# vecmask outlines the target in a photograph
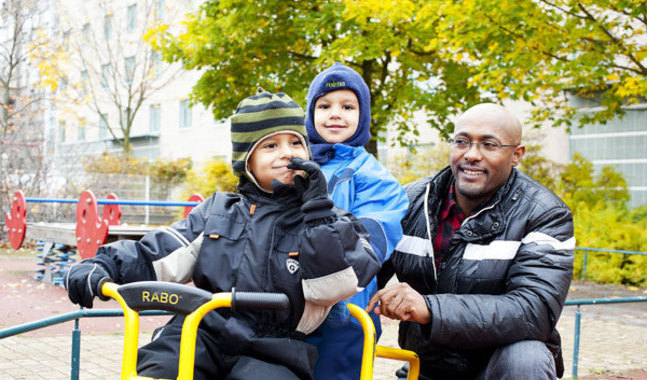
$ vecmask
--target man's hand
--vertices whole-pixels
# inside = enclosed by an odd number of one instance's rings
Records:
[[[421,324],[427,324],[431,322],[432,316],[425,301],[424,297],[412,288],[406,283],[398,283],[378,291],[371,299],[365,310],[369,313],[375,306],[374,313],[377,315],[383,315],[390,318],[405,321],[417,322]]]

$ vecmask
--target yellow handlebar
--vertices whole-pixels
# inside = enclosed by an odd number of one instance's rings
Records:
[[[397,348],[375,345],[376,332],[373,321],[365,310],[353,304],[348,304],[350,315],[357,319],[362,327],[364,334],[364,340],[362,361],[360,375],[360,380],[369,380],[373,378],[374,357],[378,357],[406,361],[410,363],[409,373],[406,380],[414,380],[418,379],[420,366],[418,355],[412,351]]]

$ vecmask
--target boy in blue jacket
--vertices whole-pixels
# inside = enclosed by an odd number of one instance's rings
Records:
[[[123,240],[100,247],[95,257],[87,259],[71,268],[64,282],[71,301],[91,308],[100,279],[108,277],[117,283],[151,280],[169,281],[185,283],[191,281],[198,287],[211,292],[245,291],[286,293],[291,301],[289,310],[241,310],[219,309],[208,313],[200,324],[196,346],[195,379],[247,379],[282,380],[311,379],[317,350],[303,338],[319,326],[335,303],[352,295],[368,284],[381,266],[368,241],[368,235],[360,222],[348,212],[335,208],[327,193],[326,179],[316,163],[309,161],[303,110],[285,94],[272,94],[263,91],[242,101],[231,119],[233,151],[232,166],[234,173],[239,176],[238,193],[216,193],[191,211],[188,217],[167,228],[154,229],[138,241]],[[183,316],[176,316],[170,320],[151,342],[139,349],[137,371],[139,375],[157,378],[176,378]]]
[[[371,119],[370,106],[370,95],[368,87],[360,75],[349,67],[336,63],[316,76],[311,84],[307,95],[306,126],[314,161],[318,162],[328,181],[328,195],[334,201],[335,206],[350,212],[358,218],[370,234],[370,242],[381,263],[387,260],[402,236],[401,221],[408,208],[408,199],[403,188],[391,174],[363,147],[371,139],[370,128]],[[347,308],[343,302],[333,307],[327,321],[306,339],[317,346],[319,355],[315,369],[315,378],[319,380],[356,380],[360,376],[363,336],[361,326],[354,319],[347,323],[344,313]],[[351,297],[348,302],[365,308],[373,294],[377,291],[377,283],[374,278],[363,291]],[[381,331],[380,317],[370,312],[379,338]]]

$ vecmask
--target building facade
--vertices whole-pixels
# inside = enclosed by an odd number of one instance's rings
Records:
[[[169,64],[162,61],[159,53],[152,50],[145,37],[148,30],[164,23],[171,30],[178,28],[186,13],[196,10],[200,2],[185,0],[117,0],[112,1],[76,0],[59,0],[51,10],[52,21],[51,34],[59,37],[60,47],[67,55],[59,63],[62,72],[55,95],[56,101],[48,104],[45,120],[45,129],[50,140],[49,147],[59,174],[64,175],[82,170],[83,157],[105,153],[118,154],[123,151],[124,135],[129,137],[132,156],[149,160],[190,158],[198,168],[207,160],[213,158],[230,159],[231,153],[228,123],[224,120],[214,120],[211,111],[199,104],[193,105],[189,98],[193,86],[201,76],[200,72],[183,70],[180,64]]]
[[[615,118],[604,125],[598,124],[593,124],[573,129],[569,136],[569,150],[571,156],[577,152],[592,162],[596,170],[603,166],[611,166],[621,173],[627,182],[630,195],[629,207],[635,207],[647,204],[647,103],[626,107],[624,118]],[[583,103],[577,99],[573,102],[580,108],[580,112],[589,112],[595,109],[583,107]]]

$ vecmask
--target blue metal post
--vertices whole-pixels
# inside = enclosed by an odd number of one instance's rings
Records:
[[[575,325],[574,344],[573,353],[572,376],[574,378],[578,378],[578,358],[579,352],[580,330],[580,325],[581,317],[580,306],[578,303],[575,318]]]
[[[583,260],[581,276],[581,280],[585,280],[586,269],[587,261],[587,251],[584,251],[583,256]]]
[[[73,332],[72,333],[72,340],[71,363],[71,380],[79,380],[80,364],[80,344],[81,332],[79,328],[79,319],[75,319]]]

